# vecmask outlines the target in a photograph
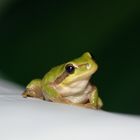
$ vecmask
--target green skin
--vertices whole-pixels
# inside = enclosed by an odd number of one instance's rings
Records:
[[[89,52],[86,52],[80,57],[64,64],[62,64],[51,69],[43,78],[44,79],[35,79],[30,82],[27,86],[26,89],[22,95],[24,96],[22,97],[32,97],[39,98],[44,100],[48,100],[53,102],[70,104],[89,108],[97,109],[101,108],[103,104],[101,99],[99,98],[97,89],[95,85],[91,85],[89,81],[91,77],[96,71],[98,67],[98,66],[92,58]],[[66,70],[66,66],[70,64],[75,68],[73,72],[74,73],[68,73]]]

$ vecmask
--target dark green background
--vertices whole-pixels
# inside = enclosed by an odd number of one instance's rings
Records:
[[[100,94],[104,102],[104,109],[110,111],[127,113],[140,114],[140,62],[140,9],[139,0],[119,0],[113,1],[95,0],[91,1],[85,0],[86,1],[70,0],[46,0],[32,1],[28,0],[16,1],[17,0],[11,1],[6,0],[4,6],[0,3],[3,8],[0,12],[0,71],[4,73],[8,78],[24,86],[32,79],[41,77],[52,67],[58,64],[60,64],[66,61],[79,56],[86,51],[90,51],[93,55],[99,65],[99,71],[93,76],[93,80],[99,88]]]

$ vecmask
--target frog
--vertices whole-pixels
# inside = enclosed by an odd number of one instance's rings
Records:
[[[98,90],[96,86],[95,85],[91,83],[91,78],[93,74],[97,71],[98,67],[97,63],[95,61],[92,56],[90,52],[84,52],[81,56],[75,59],[69,61],[60,65],[55,66],[46,73],[43,78],[39,79],[32,79],[26,87],[22,95],[25,98],[29,97],[38,98],[42,100],[44,100],[57,103],[62,103],[70,105],[74,105],[87,108],[96,109],[100,109],[103,105],[102,99],[99,96]]]

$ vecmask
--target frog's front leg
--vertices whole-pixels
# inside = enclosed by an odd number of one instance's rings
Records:
[[[45,99],[42,91],[41,81],[42,83],[41,79],[36,79],[32,80],[27,86],[26,89],[23,93],[22,96],[25,97],[30,97],[39,98],[44,100]]]
[[[48,83],[50,84],[43,84],[42,89],[42,90],[44,94],[45,99],[47,99],[53,102],[60,103],[71,104],[72,102],[64,98],[62,97],[64,96],[60,96],[62,95],[55,90],[55,85],[54,87],[53,83]]]
[[[101,99],[98,95],[98,91],[96,87],[94,85],[93,89],[89,94],[89,103],[85,104],[85,107],[97,109],[100,109],[103,105],[103,103]]]

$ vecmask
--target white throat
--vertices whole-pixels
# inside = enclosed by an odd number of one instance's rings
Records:
[[[76,81],[68,85],[57,85],[54,87],[56,91],[57,90],[62,96],[65,96],[63,97],[75,95],[77,94],[84,91],[86,88],[89,80],[87,79],[82,80]]]

